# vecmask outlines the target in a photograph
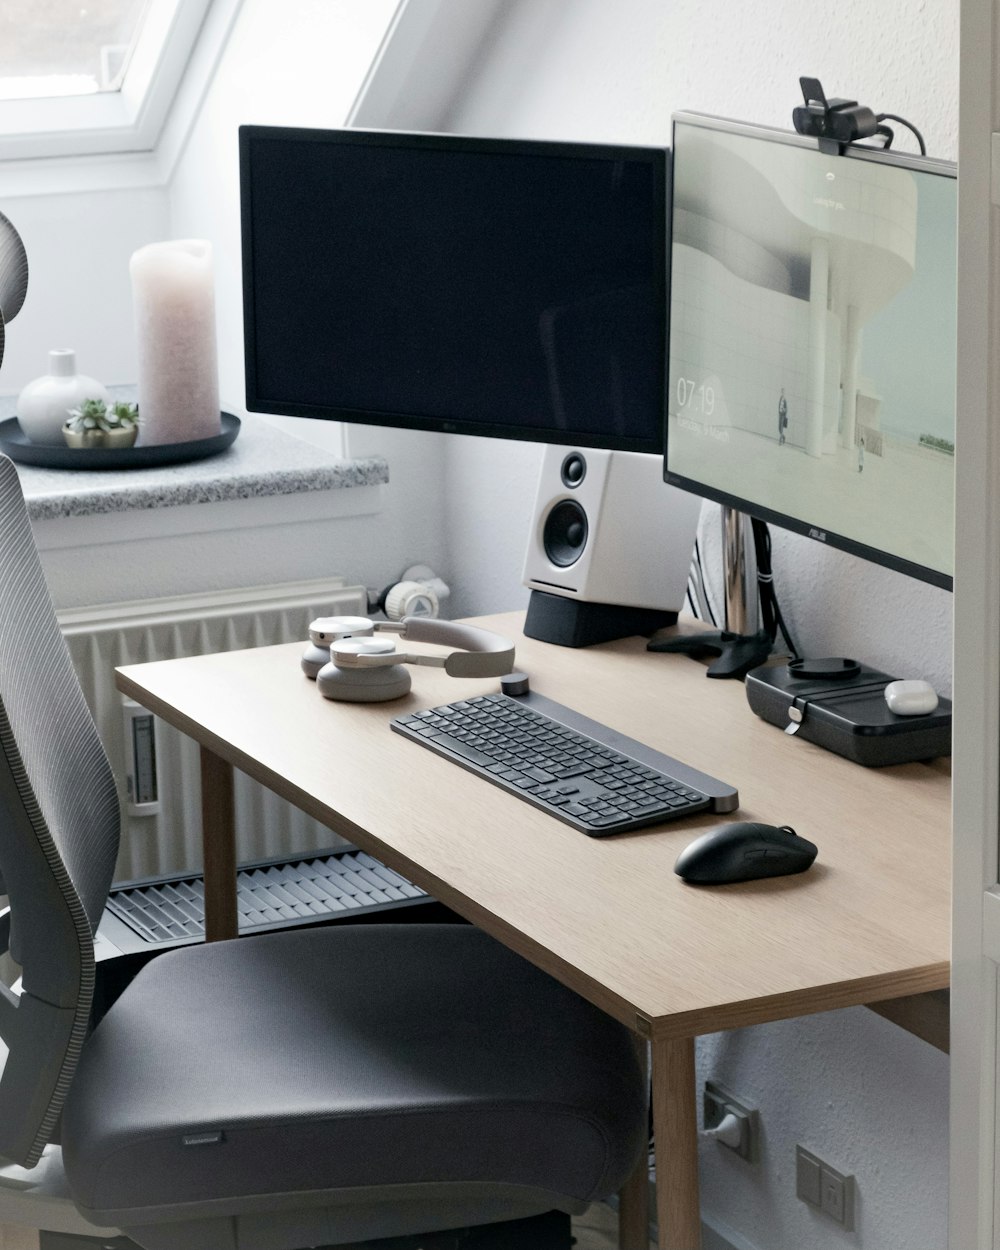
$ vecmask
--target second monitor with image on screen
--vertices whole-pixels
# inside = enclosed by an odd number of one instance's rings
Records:
[[[673,193],[666,479],[680,487],[948,589],[953,573],[956,340],[956,166],[853,145],[842,156],[821,153],[813,139],[690,113],[674,118]]]

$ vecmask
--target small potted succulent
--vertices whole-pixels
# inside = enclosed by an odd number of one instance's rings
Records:
[[[108,404],[102,399],[87,399],[77,408],[71,408],[69,418],[63,426],[63,433],[66,444],[72,448],[90,448],[117,449],[131,447],[137,439],[139,421],[137,405],[119,401]]]

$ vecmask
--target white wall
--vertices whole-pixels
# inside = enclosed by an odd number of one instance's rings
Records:
[[[863,0],[809,8],[791,0],[713,0],[508,0],[486,31],[473,74],[431,118],[422,107],[413,127],[505,136],[669,143],[671,111],[689,109],[789,128],[792,108],[801,102],[799,75],[819,76],[830,96],[851,96],[877,109],[907,116],[923,131],[931,155],[954,159],[957,150],[958,6],[949,0],[926,0],[917,11],[904,0],[886,0],[875,16]],[[762,1162],[753,1168],[706,1141],[702,1156],[706,1214],[741,1245],[763,1250],[818,1250],[851,1244],[875,1250],[942,1250],[946,1243],[948,1059],[863,1009],[706,1038],[699,1046],[699,1074],[719,1080],[762,1112]],[[773,533],[776,583],[783,609],[807,655],[853,655],[903,675],[926,675],[942,690],[950,689],[951,595],[778,530]],[[523,603],[520,571],[540,453],[533,446],[453,439],[448,447],[448,516],[453,535],[453,564],[471,609],[498,609]],[[794,1198],[794,1147],[799,1142],[858,1180],[858,1232],[847,1234]],[[706,545],[717,575],[716,509],[706,508]],[[406,100],[396,100],[381,124],[406,127]],[[430,50],[421,59],[428,80],[440,70]],[[420,75],[411,70],[409,80],[420,99]],[[900,127],[896,147],[911,147]]]
[[[128,259],[133,249],[163,235],[167,227],[168,200],[163,187],[68,194],[11,195],[0,190],[0,209],[13,223],[23,239],[29,262],[29,286],[22,310],[7,328],[0,393],[15,394],[30,380],[47,372],[47,352],[54,347],[74,347],[79,371],[107,383],[135,381],[135,352]]]

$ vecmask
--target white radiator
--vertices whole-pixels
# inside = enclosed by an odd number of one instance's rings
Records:
[[[194,742],[155,717],[155,752],[140,752],[144,781],[149,783],[148,767],[155,758],[155,804],[132,804],[126,780],[130,773],[124,698],[114,687],[115,666],[308,639],[308,623],[317,616],[366,614],[367,592],[336,577],[322,580],[66,610],[57,613],[78,674],[116,776],[126,814],[116,880],[202,868],[199,749]],[[237,855],[241,861],[302,853],[342,844],[336,835],[241,773],[236,774]]]

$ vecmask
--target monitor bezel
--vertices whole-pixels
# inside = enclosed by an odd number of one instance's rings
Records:
[[[239,130],[242,261],[246,407],[250,411],[393,428],[400,428],[609,450],[665,455],[666,404],[669,235],[669,148],[664,146],[576,142],[561,140],[502,138],[387,130],[307,128],[244,124]],[[252,206],[249,176],[253,145],[258,138],[273,138],[280,135],[296,142],[407,147],[411,149],[493,152],[527,156],[578,157],[605,161],[630,160],[649,164],[653,170],[653,209],[662,227],[654,232],[656,317],[662,329],[662,347],[657,367],[660,410],[652,424],[656,433],[641,437],[492,422],[480,422],[430,414],[373,410],[277,401],[260,394],[256,384],[256,324],[253,296]]]
[[[664,481],[668,484],[843,551],[949,591],[953,590],[953,575],[906,559],[780,512],[756,501],[748,500],[670,470],[668,429],[664,425]],[[817,141],[794,132],[697,113],[683,111],[672,114],[671,151],[675,148],[677,125],[686,125],[813,150],[817,150]],[[844,158],[879,163],[957,180],[957,164],[951,161],[851,144],[841,154]],[[669,339],[671,309],[669,273],[668,269],[667,315],[668,341],[665,406],[670,384]],[[670,205],[673,203],[673,160],[670,169]],[[668,225],[668,239],[672,239],[672,220]],[[668,267],[671,249],[668,245]]]

